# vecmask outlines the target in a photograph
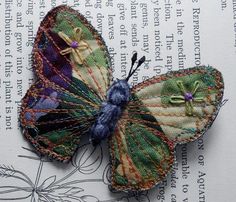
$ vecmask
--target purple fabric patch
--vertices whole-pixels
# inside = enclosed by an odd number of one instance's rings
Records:
[[[34,107],[33,105],[32,109],[55,109],[59,106],[59,102],[56,100],[57,96],[57,91],[56,93],[55,91],[50,94],[50,98],[40,98],[37,102],[36,100]],[[34,115],[35,120],[37,120],[42,116],[46,115],[48,113],[44,112],[34,112],[33,117]],[[26,112],[25,115],[25,119],[29,121],[32,119],[31,113],[30,112]]]
[[[72,76],[72,69],[71,65],[68,60],[67,62],[66,56],[61,56],[60,51],[56,46],[55,48],[54,42],[58,43],[59,40],[61,44],[62,47],[63,46],[65,45],[60,41],[63,41],[57,37],[54,33],[50,32],[50,38],[47,38],[48,43],[47,44],[42,51],[43,54],[45,58],[43,58],[43,73],[46,78],[58,85],[66,89],[69,87]]]

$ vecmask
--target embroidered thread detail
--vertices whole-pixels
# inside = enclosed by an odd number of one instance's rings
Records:
[[[82,55],[81,56],[81,51],[83,51],[89,48],[89,47],[82,39],[81,41],[82,33],[82,29],[77,27],[73,29],[73,37],[71,38],[68,36],[63,32],[59,32],[58,35],[66,42],[68,46],[70,46],[71,47],[65,49],[61,51],[60,52],[61,55],[66,55],[71,53],[74,58],[74,59],[78,64],[82,64],[84,59]]]
[[[35,47],[33,54],[34,63],[39,81],[30,88],[23,100],[20,118],[24,134],[40,153],[64,162],[70,160],[77,148],[82,135],[91,134],[91,139],[98,142],[105,137],[111,135],[109,139],[109,145],[111,156],[111,187],[118,191],[143,191],[149,189],[162,181],[171,168],[174,162],[174,148],[177,144],[190,142],[204,134],[214,120],[220,108],[224,87],[221,73],[211,67],[196,67],[192,69],[186,69],[151,78],[131,88],[127,86],[130,91],[129,96],[125,95],[125,88],[113,84],[109,85],[112,80],[109,57],[105,43],[97,32],[86,20],[83,16],[68,7],[62,6],[50,12],[42,23],[36,38]],[[183,120],[188,116],[185,106],[192,102],[192,107],[189,114],[194,113],[194,107],[200,110],[199,116],[192,116],[187,125]],[[136,64],[137,54],[132,59],[132,66],[127,77],[124,81],[129,79],[145,59],[140,59]],[[84,42],[88,46],[74,56],[72,52],[80,48]],[[184,103],[173,109],[170,105],[171,95],[174,103]],[[120,105],[126,98],[130,98],[124,105]],[[198,99],[202,103],[194,106]],[[75,39],[80,31],[79,39]],[[66,55],[71,57],[62,57],[62,54]],[[80,62],[84,65],[74,65]],[[177,81],[184,82],[177,85]],[[181,96],[177,99],[173,96]],[[58,36],[61,31],[62,37]],[[136,68],[132,67],[135,62]],[[78,57],[79,62],[74,57]],[[113,85],[114,89],[110,90]]]
[[[195,95],[197,91],[199,88],[200,81],[195,81],[193,86],[193,90],[190,92],[186,91],[185,86],[184,88],[183,82],[179,80],[179,81],[176,82],[182,93],[182,95],[172,95],[170,98],[170,102],[174,104],[180,104],[185,103],[186,110],[186,114],[190,116],[193,115],[194,106],[193,105],[194,102],[203,102],[204,100],[204,98],[200,96],[196,97]]]

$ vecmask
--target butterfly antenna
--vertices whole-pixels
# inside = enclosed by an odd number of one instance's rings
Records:
[[[135,52],[132,57],[131,60],[132,61],[130,71],[129,69],[128,77],[126,78],[127,82],[130,77],[131,72],[135,63],[137,60],[137,52]]]
[[[136,63],[137,57],[137,53],[135,53],[132,58],[132,65],[127,78],[126,77],[127,82],[130,78],[137,70],[145,61],[146,59],[144,55],[141,59],[139,59],[137,67],[132,71],[135,61]]]

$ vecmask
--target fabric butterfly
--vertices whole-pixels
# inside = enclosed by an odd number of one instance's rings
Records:
[[[132,66],[126,79],[113,81],[109,54],[106,46],[100,35],[84,17],[76,11],[66,6],[59,6],[50,11],[40,25],[33,49],[33,66],[38,79],[36,83],[32,85],[23,99],[22,110],[20,116],[21,125],[25,136],[41,154],[46,155],[58,160],[65,162],[69,161],[77,149],[82,135],[88,135],[94,145],[99,144],[104,139],[108,139],[112,170],[111,187],[116,190],[124,190],[137,191],[149,189],[162,181],[173,165],[174,159],[174,149],[176,145],[196,140],[210,127],[218,112],[222,101],[224,85],[221,73],[212,67],[196,67],[172,72],[151,78],[131,88],[128,84],[128,80],[140,65],[144,62],[145,58],[141,58],[137,64],[137,53],[132,58]],[[134,70],[134,64],[138,65]]]

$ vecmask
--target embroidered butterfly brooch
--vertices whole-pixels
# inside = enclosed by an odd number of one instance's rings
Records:
[[[92,144],[96,146],[104,139],[108,139],[112,170],[111,187],[116,190],[129,190],[134,191],[147,190],[162,181],[173,165],[174,159],[174,149],[177,144],[189,142],[197,139],[210,127],[218,112],[222,101],[224,85],[221,73],[212,67],[206,66],[196,67],[172,72],[151,78],[131,88],[128,83],[129,78],[144,61],[144,57],[137,61],[137,53],[132,56],[132,66],[126,79],[113,81],[109,54],[106,46],[102,38],[90,23],[78,12],[66,6],[59,6],[50,11],[40,25],[33,49],[33,67],[38,79],[31,87],[23,99],[20,120],[24,135],[40,153],[64,162],[69,161],[77,149],[82,135],[88,135]]]

